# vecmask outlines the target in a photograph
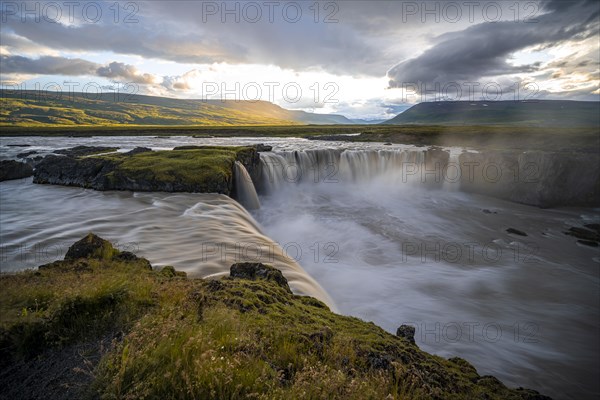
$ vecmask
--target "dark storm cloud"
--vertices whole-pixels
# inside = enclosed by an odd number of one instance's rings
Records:
[[[0,69],[3,75],[19,74],[40,75],[89,76],[96,76],[130,83],[149,84],[156,83],[157,79],[155,76],[142,73],[134,66],[118,62],[112,62],[107,65],[103,65],[77,58],[71,58],[48,56],[41,57],[36,59],[21,56],[3,55],[0,58]]]
[[[481,78],[534,70],[540,65],[513,66],[506,61],[510,54],[530,46],[539,45],[552,45],[569,40],[579,40],[598,34],[598,5],[588,2],[547,1],[543,3],[546,13],[537,17],[535,22],[527,23],[523,22],[503,21],[492,23],[481,23],[460,31],[440,35],[436,40],[436,44],[419,56],[402,62],[393,67],[388,73],[390,80],[390,87],[400,87],[410,84],[423,84],[476,81]]]
[[[242,63],[271,64],[296,70],[319,68],[332,72],[349,74],[383,76],[391,64],[397,59],[380,51],[377,43],[369,38],[372,27],[355,28],[356,15],[361,9],[353,2],[339,3],[339,9],[332,18],[335,22],[327,23],[323,21],[331,12],[322,8],[319,17],[320,23],[315,23],[313,14],[308,8],[312,3],[300,2],[304,14],[299,21],[292,23],[282,15],[283,4],[296,2],[282,2],[271,24],[264,9],[260,22],[252,23],[242,17],[237,22],[230,16],[224,24],[220,15],[212,15],[204,20],[203,2],[185,1],[154,1],[139,3],[139,12],[136,16],[137,23],[113,23],[111,19],[92,23],[81,21],[77,24],[69,25],[43,19],[34,22],[31,16],[24,23],[21,15],[5,15],[2,28],[3,34],[11,34],[54,50],[65,51],[103,51],[194,64],[225,62],[235,64]],[[387,18],[386,25],[397,26],[396,21]],[[111,10],[105,9],[104,15],[112,18]],[[215,2],[220,8],[224,2]]]

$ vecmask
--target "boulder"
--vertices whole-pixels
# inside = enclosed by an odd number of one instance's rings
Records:
[[[596,231],[585,228],[575,227],[571,227],[567,232],[563,232],[567,235],[573,236],[580,239],[587,241],[593,241],[600,242],[600,234]]]
[[[514,228],[509,228],[505,230],[507,231],[506,232],[510,234],[513,234],[521,236],[528,236],[527,233],[524,232],[516,229]]]
[[[237,263],[232,265],[230,269],[230,277],[232,278],[252,280],[262,279],[274,282],[291,293],[287,280],[279,270],[271,266],[259,263],[242,262],[244,263]]]
[[[92,233],[90,233],[83,238],[72,245],[68,250],[64,258],[66,260],[76,260],[82,258],[112,259],[118,252],[109,241],[103,239]]]
[[[18,179],[25,178],[33,175],[33,168],[28,164],[12,160],[2,160],[0,163],[0,182],[2,181]]]
[[[273,146],[261,144],[257,144],[254,146],[257,152],[268,152],[272,151]]]
[[[414,339],[416,330],[414,326],[408,325],[402,325],[397,329],[396,336],[401,337],[407,340],[412,344],[416,344]]]

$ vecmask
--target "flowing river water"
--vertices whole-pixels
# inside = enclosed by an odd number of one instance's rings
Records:
[[[0,267],[3,272],[31,268],[63,256],[69,245],[91,231],[151,261],[155,266],[172,265],[195,276],[218,276],[228,273],[229,266],[236,261],[264,261],[281,269],[295,292],[315,296],[340,313],[372,321],[393,333],[401,323],[416,326],[416,341],[422,349],[445,357],[460,356],[475,364],[480,374],[493,374],[510,386],[531,387],[559,399],[596,398],[600,393],[597,379],[599,371],[599,249],[578,244],[574,238],[563,233],[568,227],[600,222],[600,210],[591,208],[565,208],[543,209],[460,191],[451,178],[437,185],[423,184],[416,174],[400,174],[397,168],[401,163],[423,164],[422,150],[409,146],[310,141],[291,138],[161,138],[135,137],[51,138],[1,138],[0,158],[15,158],[17,153],[34,150],[41,153],[78,145],[115,145],[125,151],[138,146],[167,149],[186,144],[236,145],[262,143],[274,146],[273,152],[261,154],[263,169],[257,199],[252,187],[241,190],[250,211],[224,195],[111,192],[32,184],[31,178],[0,183]],[[527,237],[506,233],[507,227],[527,232]],[[13,147],[9,144],[28,144],[32,147]],[[450,148],[450,159],[459,152]],[[244,171],[237,174],[248,183]]]

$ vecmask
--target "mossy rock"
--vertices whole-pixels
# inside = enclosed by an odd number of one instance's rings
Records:
[[[34,173],[34,183],[42,183],[84,187],[99,190],[123,190],[146,191],[217,193],[232,195],[234,188],[233,181],[235,161],[240,161],[255,180],[257,177],[260,159],[254,147],[189,146],[175,151],[147,151],[150,149],[140,149],[125,153],[113,153],[99,156],[79,157],[48,156],[38,164]]]

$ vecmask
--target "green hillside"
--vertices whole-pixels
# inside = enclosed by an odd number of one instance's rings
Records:
[[[600,102],[539,100],[541,101],[501,101],[489,102],[485,101],[469,102],[465,101],[443,102],[426,102],[418,104],[384,123],[402,125],[407,124],[434,125],[518,125],[560,127],[583,127],[600,125]]]
[[[0,126],[25,126],[38,127],[54,125],[71,126],[99,125],[104,126],[124,125],[137,126],[152,126],[157,125],[180,126],[284,125],[338,123],[351,123],[345,117],[334,115],[323,115],[307,113],[302,111],[290,111],[268,102],[227,101],[213,100],[209,101],[177,99],[149,96],[106,93],[100,94],[65,93],[61,96],[54,94],[29,91],[0,91]]]

